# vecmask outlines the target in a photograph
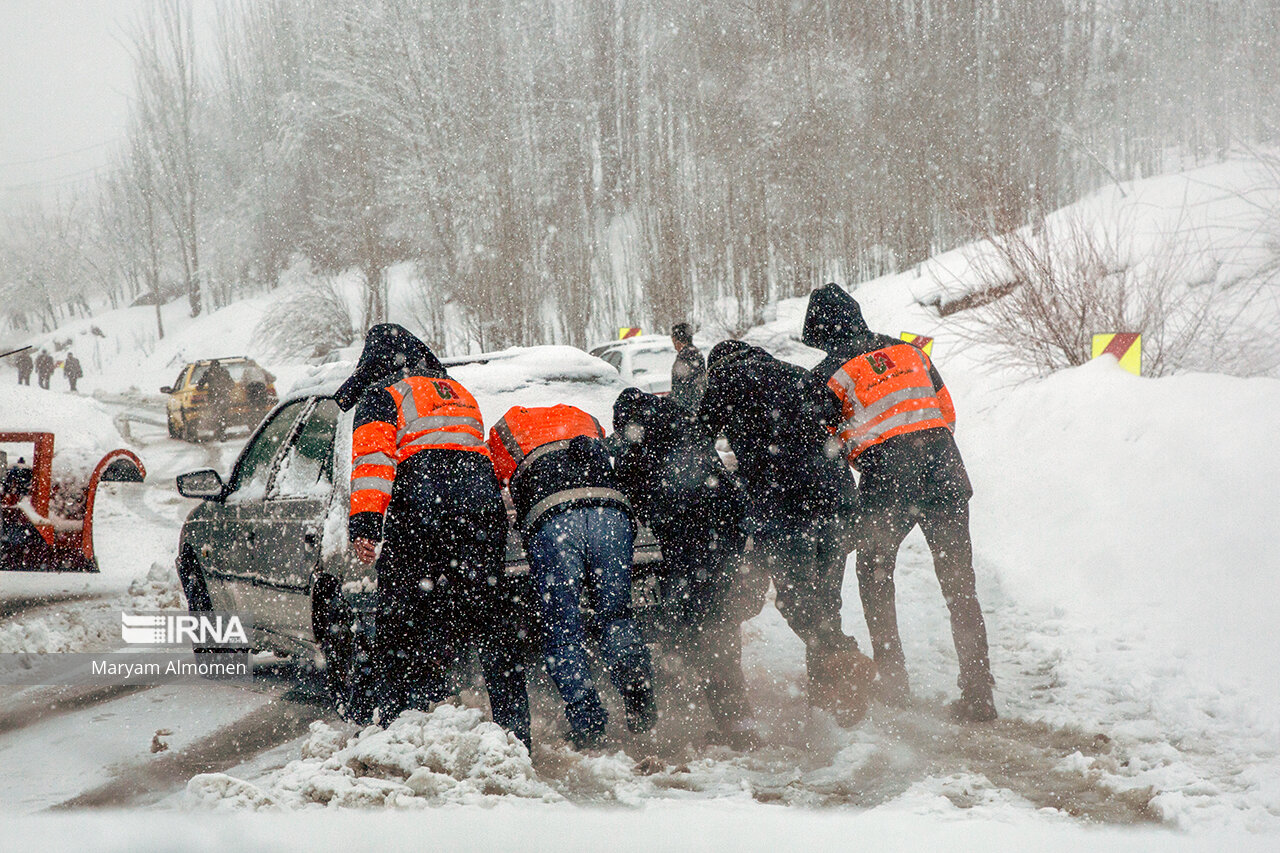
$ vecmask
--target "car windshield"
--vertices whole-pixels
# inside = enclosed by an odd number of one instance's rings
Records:
[[[240,383],[249,363],[244,361],[230,362],[219,362],[227,371],[235,383]],[[210,364],[205,363],[196,365],[192,373],[190,381],[191,385],[197,385],[205,374]]]
[[[649,349],[638,349],[632,353],[631,366],[632,375],[669,374],[677,353],[673,348],[651,348]]]

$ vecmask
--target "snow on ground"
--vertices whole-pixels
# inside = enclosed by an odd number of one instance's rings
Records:
[[[586,757],[551,742],[555,726],[543,720],[531,758],[469,708],[444,707],[365,732],[330,722],[240,764],[195,778],[155,811],[14,818],[0,848],[31,832],[58,849],[92,836],[103,849],[147,848],[163,837],[191,849],[420,847],[423,838],[447,838],[451,847],[758,849],[859,844],[877,849],[1274,849],[1280,832],[1280,643],[1273,610],[1276,558],[1269,521],[1280,516],[1280,456],[1270,439],[1280,415],[1280,381],[1202,374],[1140,380],[1104,360],[1034,381],[994,368],[953,317],[940,319],[929,303],[961,296],[972,283],[964,251],[853,289],[874,329],[934,335],[934,356],[957,402],[959,442],[974,482],[973,527],[980,597],[988,620],[1001,721],[961,730],[942,719],[942,703],[955,695],[956,664],[945,610],[922,536],[909,536],[898,561],[899,616],[918,707],[898,713],[877,709],[865,724],[847,731],[805,706],[802,647],[771,605],[744,626],[744,669],[767,747],[752,754],[707,746],[677,723],[688,695],[667,694],[657,742]],[[1217,286],[1248,281],[1275,261],[1275,248],[1258,226],[1249,169],[1229,164],[1110,190],[1077,206],[1098,218],[1129,223],[1135,261],[1172,236],[1197,249]],[[608,426],[616,382],[596,361],[558,347],[512,350],[490,365],[452,368],[476,395],[490,424],[517,395],[525,405],[577,402]],[[138,498],[123,499],[98,535],[110,592],[121,597],[152,562],[169,566],[186,502],[154,483]],[[173,326],[173,339],[139,348],[115,370],[105,358],[99,386],[108,396],[126,391],[145,370],[167,382],[167,360],[203,356],[205,347],[237,342],[264,306],[257,301]],[[805,300],[789,300],[747,338],[807,367],[821,357],[798,343]],[[235,446],[195,448],[145,434],[141,443],[167,473],[208,464],[227,472]],[[0,735],[0,747],[35,756],[41,742],[65,743],[65,718]],[[852,570],[846,575],[844,625],[866,647],[866,632]],[[209,696],[177,693],[167,699],[176,714],[208,703]],[[22,405],[43,415],[57,395],[33,392]],[[47,787],[36,760],[23,760],[21,774]],[[114,339],[146,335],[121,320]],[[27,615],[0,621],[0,639]],[[52,608],[71,620],[81,601]],[[82,771],[99,779],[103,760]]]

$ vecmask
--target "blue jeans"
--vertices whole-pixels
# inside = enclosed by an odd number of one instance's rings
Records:
[[[547,664],[553,681],[566,704],[566,717],[575,732],[602,732],[608,719],[591,676],[586,649],[587,626],[581,606],[584,592],[592,614],[593,634],[599,634],[599,651],[614,687],[622,693],[651,690],[651,666],[648,651],[631,611],[631,565],[633,553],[633,531],[627,515],[616,507],[573,507],[554,515],[529,536],[525,544],[543,618]]]

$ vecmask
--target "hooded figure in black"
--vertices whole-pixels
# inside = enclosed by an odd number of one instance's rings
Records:
[[[829,354],[813,371],[842,401],[842,431],[851,462],[860,474],[861,511],[857,561],[859,589],[879,671],[881,697],[893,704],[909,702],[909,684],[897,625],[893,576],[898,548],[909,531],[919,523],[932,552],[935,570],[951,615],[953,637],[960,664],[961,699],[953,705],[953,715],[968,722],[995,719],[985,623],[977,597],[969,527],[968,501],[973,492],[953,434],[955,414],[950,395],[928,356],[908,342],[869,331],[857,302],[838,285],[829,284],[811,294],[802,341]]]
[[[758,743],[741,668],[741,623],[761,610],[769,581],[762,574],[752,586],[740,572],[745,535],[741,526],[746,512],[745,495],[720,460],[714,441],[689,410],[676,403],[632,388],[622,391],[614,405],[614,434],[622,439],[616,463],[617,482],[641,520],[654,532],[663,550],[663,574],[660,579],[664,628],[670,633],[670,649],[681,657],[704,691],[719,738],[734,748],[749,748]]]
[[[227,369],[215,358],[205,370],[198,382],[197,387],[207,395],[207,410],[212,420],[215,440],[224,441],[230,413],[231,399],[236,383]]]
[[[366,563],[374,558],[376,542],[383,543],[376,558],[377,594],[372,671],[352,689],[347,712],[362,723],[375,713],[384,726],[406,708],[424,709],[458,690],[456,672],[469,646],[478,650],[494,721],[530,745],[530,725],[525,669],[531,653],[532,595],[525,581],[508,578],[503,570],[508,522],[474,398],[454,380],[423,342],[399,325],[381,324],[369,330],[357,368],[335,396],[344,411],[354,407],[352,493],[349,535],[358,556]]]
[[[761,349],[739,341],[724,341],[713,347],[709,360],[709,383],[698,414],[712,436],[725,434],[738,463],[736,473],[749,496],[748,525],[777,590],[777,606],[791,628],[805,641],[811,704],[833,711],[841,721],[849,725],[864,716],[874,666],[857,651],[856,641],[842,632],[840,622],[841,592],[852,517],[856,506],[856,485],[829,430],[839,416],[838,400],[811,372],[778,360]]]

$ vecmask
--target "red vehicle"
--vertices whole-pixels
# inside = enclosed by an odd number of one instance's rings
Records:
[[[123,449],[110,451],[90,470],[57,470],[54,464],[54,434],[46,432],[0,432],[0,488],[0,569],[30,571],[98,571],[93,547],[92,520],[96,492],[100,482],[142,482],[146,468],[133,452]]]

